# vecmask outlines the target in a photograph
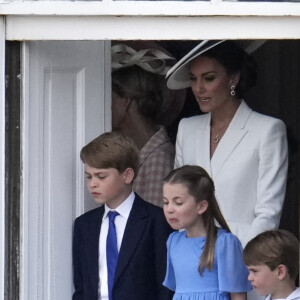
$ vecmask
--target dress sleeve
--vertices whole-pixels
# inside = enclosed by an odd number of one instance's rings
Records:
[[[165,286],[169,289],[173,291],[177,290],[176,289],[176,285],[175,276],[170,253],[172,238],[174,234],[172,232],[167,241],[167,266],[166,275],[163,284]]]
[[[243,261],[242,255],[243,251],[242,246],[240,242],[237,237],[230,233],[224,233],[218,237],[216,245],[216,256],[218,272],[219,287],[220,291],[232,293],[246,292],[252,290],[251,285],[248,280],[248,276],[249,272],[246,266]]]

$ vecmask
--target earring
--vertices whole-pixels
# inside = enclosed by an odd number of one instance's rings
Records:
[[[231,87],[231,93],[230,91],[231,95],[231,96],[235,96],[236,92],[235,91],[235,87],[233,84]]]

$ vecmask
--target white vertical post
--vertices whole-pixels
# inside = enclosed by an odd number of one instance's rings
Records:
[[[5,28],[3,15],[0,19],[0,299],[4,299],[4,286],[5,252]]]

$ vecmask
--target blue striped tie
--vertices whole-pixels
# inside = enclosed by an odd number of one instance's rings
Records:
[[[118,254],[117,239],[116,230],[114,222],[115,217],[119,214],[115,211],[110,211],[109,213],[108,211],[109,222],[109,226],[106,245],[107,264],[108,280],[108,284],[109,300],[112,300],[112,291],[115,273],[116,267],[117,266]]]

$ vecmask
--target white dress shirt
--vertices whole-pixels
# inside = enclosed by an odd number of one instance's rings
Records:
[[[279,298],[281,299],[278,298],[276,299],[272,299],[270,295],[267,296],[266,300],[299,300],[300,298],[300,289],[298,286],[295,291],[290,294],[287,298],[283,299]]]
[[[108,300],[108,288],[107,271],[106,248],[106,241],[108,232],[108,228],[109,224],[107,214],[111,210],[105,203],[105,210],[103,215],[100,233],[99,240],[99,273],[98,300]],[[118,252],[120,249],[125,229],[130,212],[135,198],[135,195],[133,191],[122,204],[117,207],[114,211],[117,211],[119,215],[115,216],[115,223],[117,238]]]

